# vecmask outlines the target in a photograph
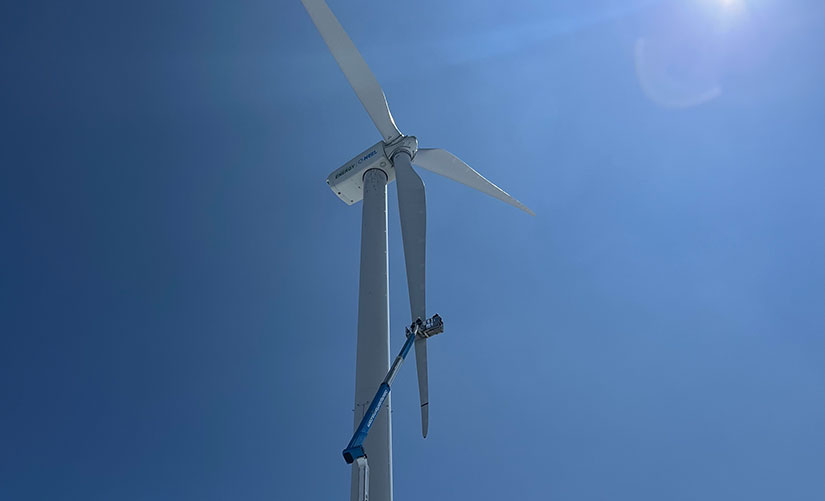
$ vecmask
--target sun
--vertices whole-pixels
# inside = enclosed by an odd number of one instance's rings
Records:
[[[746,0],[718,0],[722,7],[728,10],[741,10],[744,6]]]
[[[738,18],[747,11],[747,6],[748,0],[699,0],[699,3],[703,5],[709,12],[723,19],[730,21],[736,18]]]

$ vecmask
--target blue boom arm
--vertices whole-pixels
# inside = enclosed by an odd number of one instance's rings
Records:
[[[343,454],[346,462],[350,464],[357,458],[366,456],[363,446],[363,443],[375,419],[391,389],[390,387],[400,367],[411,348],[416,337],[408,328],[406,334],[407,338],[399,354],[396,358],[386,376],[380,385],[377,392],[366,413],[363,417],[346,449],[344,449]]]
[[[367,456],[362,445],[383,404],[391,390],[391,386],[403,362],[417,337],[428,338],[439,333],[443,332],[443,322],[440,315],[436,314],[425,322],[418,319],[411,326],[406,328],[406,340],[399,354],[394,361],[366,412],[359,424],[347,448],[343,450],[343,455],[347,463],[351,465],[356,459]]]

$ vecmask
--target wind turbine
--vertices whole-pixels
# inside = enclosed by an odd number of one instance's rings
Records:
[[[382,89],[360,53],[324,0],[301,0],[317,29],[382,137],[380,141],[334,171],[327,178],[327,185],[349,206],[363,199],[360,268],[354,427],[358,425],[372,398],[376,383],[382,379],[389,369],[389,324],[386,185],[397,179],[397,192],[412,321],[426,319],[425,270],[426,252],[426,204],[424,184],[413,168],[413,164],[468,186],[534,215],[531,210],[479,174],[456,156],[442,149],[419,148],[416,137],[402,134],[395,124]],[[370,493],[373,501],[392,501],[391,436],[390,403],[388,398],[364,444],[370,458]],[[422,435],[426,437],[428,429],[428,380],[426,339],[417,339],[414,344],[421,410]],[[358,495],[358,472],[353,468],[351,499],[355,501]]]

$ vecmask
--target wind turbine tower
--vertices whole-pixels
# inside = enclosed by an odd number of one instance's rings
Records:
[[[383,91],[365,61],[324,0],[301,0],[333,56],[383,138],[329,175],[326,183],[340,199],[349,205],[362,201],[362,215],[354,428],[358,425],[372,399],[376,387],[390,367],[387,226],[387,184],[397,180],[398,201],[412,321],[426,319],[425,270],[426,254],[426,201],[424,184],[413,168],[413,164],[473,188],[534,215],[532,211],[482,176],[458,158],[445,150],[419,148],[416,137],[403,135],[397,127],[391,114]],[[392,501],[392,467],[390,401],[388,397],[363,445],[369,456],[369,493],[372,501]],[[428,383],[426,339],[416,339],[414,344],[421,410],[422,433],[425,438],[428,430]],[[358,470],[353,466],[351,501],[358,501]]]

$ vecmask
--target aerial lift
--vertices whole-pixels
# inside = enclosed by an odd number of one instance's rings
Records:
[[[423,321],[419,318],[409,326],[405,328],[406,340],[399,354],[394,361],[387,374],[381,383],[370,405],[355,431],[348,445],[343,451],[343,457],[348,464],[356,463],[359,469],[359,500],[368,501],[369,479],[369,468],[363,444],[374,421],[391,390],[391,386],[401,366],[417,337],[428,338],[443,332],[443,322],[440,315],[436,314],[431,318]]]

